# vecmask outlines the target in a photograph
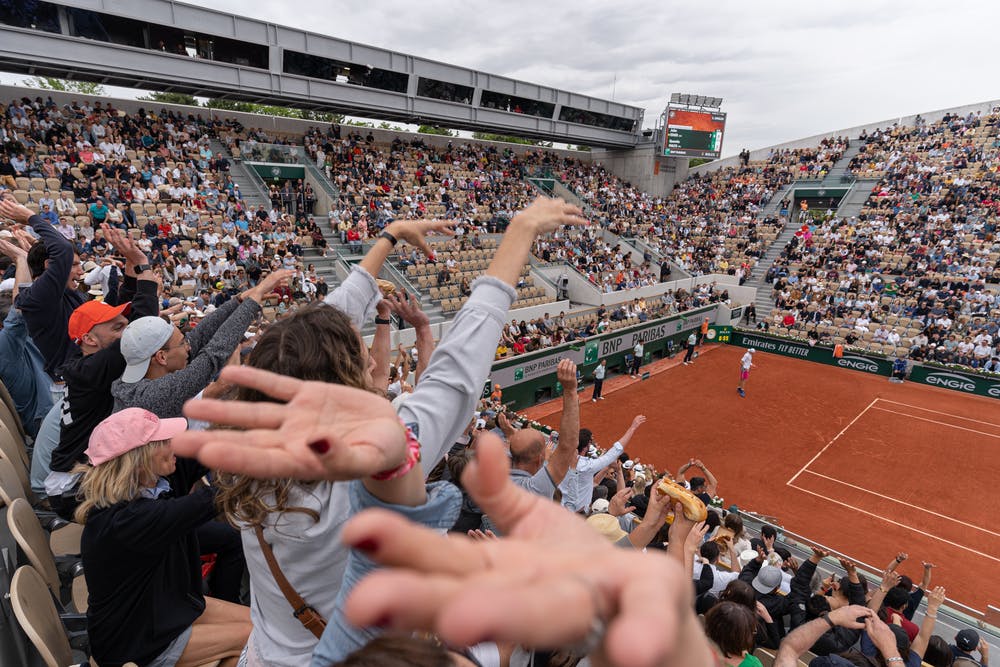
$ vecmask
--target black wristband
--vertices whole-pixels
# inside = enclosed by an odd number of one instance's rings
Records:
[[[376,317],[374,320],[375,324],[379,325],[382,324],[391,324],[391,319],[389,318],[382,318]]]
[[[138,275],[151,269],[151,266],[148,264],[135,265],[134,270],[137,276]]]
[[[821,618],[829,625],[831,629],[835,629],[837,627],[829,617],[829,613],[827,612],[823,612],[825,613],[821,614]]]
[[[397,245],[398,239],[388,231],[383,231],[379,236],[379,238],[384,238],[388,240],[391,244],[393,246]]]

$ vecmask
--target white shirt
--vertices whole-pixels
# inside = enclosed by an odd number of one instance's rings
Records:
[[[713,564],[700,563],[696,561],[693,565],[692,579],[698,581],[702,572],[702,567],[710,567],[713,571],[713,584],[709,592],[717,596],[726,588],[731,581],[738,579],[740,573],[739,570],[732,572],[721,570]]]
[[[741,359],[741,368],[747,371],[751,368],[753,355],[749,352],[745,353]]]
[[[599,458],[592,458],[585,456],[579,456],[575,468],[570,468],[558,488],[562,493],[562,505],[572,511],[577,512],[584,510],[590,503],[593,491],[593,483],[595,475],[609,465],[623,453],[624,446],[619,442],[615,442],[613,446]]]

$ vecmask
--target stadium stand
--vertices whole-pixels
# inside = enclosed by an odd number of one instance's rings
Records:
[[[394,650],[427,650],[451,665],[444,647],[417,638],[364,635],[344,618],[344,595],[368,571],[380,548],[412,533],[402,524],[390,535],[351,520],[361,506],[389,508],[438,529],[517,535],[521,552],[491,560],[484,542],[427,538],[400,549],[402,563],[477,563],[451,583],[475,592],[483,572],[512,579],[523,562],[542,569],[530,586],[548,596],[560,585],[575,590],[588,627],[610,600],[586,578],[594,566],[667,587],[654,598],[684,621],[673,646],[689,664],[797,663],[844,652],[860,660],[856,618],[868,615],[875,646],[859,646],[892,661],[897,642],[890,624],[913,630],[902,650],[911,665],[925,656],[944,593],[894,576],[860,575],[848,559],[830,567],[824,549],[791,552],[774,543],[774,530],[745,513],[724,510],[707,466],[694,459],[675,474],[625,460],[595,484],[594,473],[617,459],[640,420],[611,449],[598,448],[580,428],[574,363],[559,361],[564,423],[554,441],[504,409],[501,386],[482,391],[490,363],[709,306],[738,306],[728,292],[744,281],[789,221],[762,211],[784,185],[824,178],[849,147],[840,137],[689,178],[666,197],[652,197],[585,158],[464,141],[434,148],[415,135],[382,143],[334,125],[294,133],[250,127],[222,113],[207,119],[177,111],[122,112],[106,99],[60,105],[40,97],[0,105],[0,185],[11,192],[4,205],[4,269],[20,291],[30,252],[57,250],[45,224],[54,226],[84,264],[88,291],[112,308],[117,295],[153,281],[160,313],[179,325],[149,344],[138,319],[102,338],[89,329],[72,346],[120,373],[139,365],[145,382],[234,401],[221,411],[199,402],[190,415],[255,433],[245,436],[223,429],[175,437],[192,454],[214,438],[220,456],[206,461],[229,472],[198,481],[208,470],[189,458],[176,462],[155,436],[174,414],[147,413],[139,421],[150,428],[105,442],[97,429],[78,468],[52,473],[49,483],[81,484],[58,475],[85,474],[80,498],[73,487],[48,486],[47,500],[30,488],[43,443],[21,423],[22,390],[0,402],[0,544],[17,543],[10,563],[0,563],[20,629],[36,648],[27,664],[63,665],[104,653],[103,665],[168,657],[179,634],[225,609],[236,629],[200,632],[187,641],[218,650],[200,664],[236,664],[245,645],[248,664],[331,664],[355,650],[372,664],[388,664]],[[1000,257],[995,236],[998,116],[959,117],[864,135],[852,173],[881,180],[857,218],[814,217],[768,270],[777,308],[773,325],[793,335],[997,372]],[[213,531],[190,538],[217,514],[217,500],[233,524],[212,529],[242,533],[240,566],[250,570],[252,611],[201,594],[218,592],[222,550],[195,554]],[[555,304],[553,286],[533,266],[565,262],[611,304],[500,322],[499,312]],[[329,182],[268,182],[263,204],[250,206],[232,178],[233,161],[292,162],[307,158]],[[427,320],[397,296],[380,297],[375,279],[386,264],[449,318],[452,329],[436,344]],[[672,506],[652,490],[661,478],[678,480],[711,509],[703,537],[680,513],[662,528]],[[113,542],[121,570],[168,552],[170,556],[108,595],[120,573],[92,560],[82,574],[61,560]],[[150,656],[122,655],[109,649],[107,618],[155,633],[164,653]],[[345,414],[357,430],[386,426],[376,458],[351,468],[340,450]],[[536,178],[555,179],[579,200],[595,226],[556,228],[581,221],[567,205],[537,198]],[[412,320],[419,356],[389,360],[389,313]],[[328,630],[302,627],[274,577],[274,560]],[[721,274],[736,279],[650,293],[669,263],[692,275]],[[67,495],[84,502],[86,526],[46,521]],[[328,286],[309,265],[330,255],[329,263],[358,260],[344,278]],[[94,483],[110,460],[134,483],[119,495]],[[252,367],[225,371],[218,381],[187,387],[192,367],[212,363],[213,378],[227,361]],[[516,484],[491,497],[482,472],[511,466]],[[486,641],[466,651],[484,665],[501,665],[497,645]],[[142,516],[142,508],[190,508],[179,523]],[[561,498],[567,508],[581,488],[589,526],[547,499]],[[89,605],[92,647],[67,629]],[[57,373],[34,388],[61,403],[65,379]],[[425,239],[435,217],[455,222],[456,237]],[[116,531],[97,533],[102,514],[130,508]],[[119,614],[147,584],[149,612]],[[252,288],[280,268],[294,274],[270,291]],[[432,605],[437,597],[391,592],[401,605]],[[0,628],[0,651],[11,641],[29,656],[22,635]],[[959,633],[954,648],[968,652],[989,650]],[[511,511],[520,503],[541,529],[530,528]],[[225,318],[240,308],[254,312],[252,325]],[[508,453],[481,432],[493,429],[508,439]],[[357,336],[375,318],[371,350]],[[839,584],[821,589],[818,565]],[[162,612],[188,614],[166,629]],[[62,270],[51,260],[35,283]],[[50,329],[69,330],[53,308]],[[333,193],[328,210],[319,209],[321,191]],[[55,406],[57,447],[61,445],[60,404]],[[664,549],[678,564],[641,551]],[[398,418],[384,396],[398,397]],[[417,484],[392,483],[417,474]]]
[[[824,340],[882,354],[998,372],[1000,368],[1000,340],[996,326],[1000,318],[1000,247],[995,236],[996,161],[1000,152],[1000,115],[958,117],[947,115],[940,121],[876,132],[860,139],[868,143],[852,162],[855,173],[880,179],[858,217],[849,219],[834,218],[817,220],[788,244],[769,272],[774,290],[775,311],[773,325],[814,340]]]

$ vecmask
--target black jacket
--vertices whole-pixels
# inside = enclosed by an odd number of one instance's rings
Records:
[[[777,593],[762,594],[755,591],[758,601],[761,602],[771,616],[780,636],[783,637],[785,626],[784,617],[790,614],[791,608],[790,602],[788,598]],[[739,579],[751,585],[763,564],[755,558],[749,561],[739,574]]]
[[[112,414],[114,400],[111,394],[111,384],[124,373],[126,363],[120,349],[120,340],[106,348],[87,356],[82,356],[77,346],[75,356],[62,368],[68,389],[64,398],[60,440],[59,444],[52,454],[50,469],[59,472],[69,472],[77,462],[85,462],[84,454],[92,431],[103,420]],[[128,316],[131,321],[140,317],[158,315],[159,309],[156,293],[158,285],[152,281],[137,281],[134,277],[124,276],[121,290],[122,302],[131,298],[132,306]]]
[[[791,590],[788,599],[790,601],[792,629],[812,619],[806,615],[805,605],[811,594],[810,583],[818,565],[807,559],[799,567],[790,585]],[[817,640],[810,650],[817,655],[828,655],[849,650],[860,639],[861,631],[838,626],[827,631]],[[850,604],[864,606],[866,603],[864,590],[861,584],[849,583],[846,592]]]
[[[155,500],[142,498],[120,503],[108,508],[91,511],[85,524],[81,542],[83,565],[89,591],[88,631],[94,660],[102,666],[116,667],[130,661],[144,665],[161,653],[204,612],[205,604],[202,589],[201,565],[195,529],[217,515],[214,489],[203,487],[179,498],[170,491]],[[171,477],[172,484],[187,484],[176,476]]]
[[[61,379],[60,372],[64,363],[80,351],[68,336],[68,322],[73,311],[87,300],[80,291],[66,288],[73,266],[75,250],[72,244],[52,225],[37,215],[32,215],[28,222],[38,235],[48,254],[49,264],[45,271],[33,281],[31,285],[20,289],[14,306],[22,312],[30,335],[44,358],[46,371],[53,379]]]

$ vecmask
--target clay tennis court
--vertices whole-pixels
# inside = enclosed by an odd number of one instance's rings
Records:
[[[689,458],[700,458],[719,479],[719,493],[727,503],[777,518],[785,528],[882,570],[900,550],[911,556],[898,570],[920,582],[922,560],[936,563],[933,582],[946,587],[949,598],[982,613],[989,604],[1000,605],[1000,522],[991,521],[1000,507],[1000,402],[913,383],[893,384],[883,377],[757,352],[745,400],[735,393],[741,348],[720,346],[705,351],[692,366],[680,366],[680,356],[651,365],[654,374],[645,382],[619,377],[605,383],[605,401],[591,403],[589,386],[581,393],[582,425],[592,429],[600,445],[609,447],[638,413],[649,418],[627,450],[630,455],[674,471]],[[523,411],[539,421],[558,428],[558,400]]]

